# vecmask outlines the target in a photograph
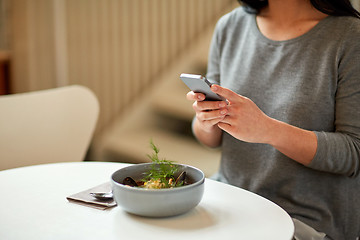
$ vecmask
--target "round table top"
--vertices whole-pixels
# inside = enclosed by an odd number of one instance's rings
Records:
[[[212,239],[291,240],[294,232],[294,225],[289,215],[281,208],[272,202],[260,196],[245,190],[209,179],[206,179],[203,199],[198,206],[189,212],[178,216],[165,218],[146,218],[127,213],[119,207],[101,210],[75,204],[67,201],[66,197],[110,180],[111,174],[128,164],[96,162],[76,162],[72,163],[61,163],[40,165],[0,171],[0,239],[35,239],[39,240],[46,239],[56,240],[61,239],[125,239]]]

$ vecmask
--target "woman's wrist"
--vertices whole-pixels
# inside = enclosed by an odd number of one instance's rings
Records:
[[[269,119],[268,130],[265,139],[265,143],[269,144],[290,158],[304,165],[310,164],[316,153],[317,147],[317,138],[314,132],[299,128],[277,120],[275,119]]]
[[[192,130],[196,138],[203,144],[207,146],[212,148],[219,147],[221,143],[222,131],[221,129],[216,126],[218,125],[214,125],[205,129],[200,124],[196,118],[193,121]]]

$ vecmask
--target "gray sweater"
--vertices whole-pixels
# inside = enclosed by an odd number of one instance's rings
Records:
[[[265,197],[280,205],[293,217],[298,219],[337,240],[353,240],[360,235],[360,112],[360,20],[352,17],[327,17],[305,34],[294,39],[283,41],[273,41],[263,36],[256,26],[255,15],[247,13],[240,7],[220,19],[216,27],[210,50],[207,76],[210,81],[215,82],[253,100],[268,116],[301,128],[314,131],[318,139],[318,149],[315,157],[309,166],[302,165],[290,159],[269,145],[245,143],[236,139],[227,133],[223,133],[222,148],[222,158],[219,175],[220,180],[249,190]]]

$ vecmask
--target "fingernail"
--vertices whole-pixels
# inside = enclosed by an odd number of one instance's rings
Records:
[[[225,108],[223,111],[222,109],[220,113],[223,115],[224,115],[228,112],[227,111]]]
[[[225,107],[227,105],[223,102],[220,102],[219,105],[219,107]]]
[[[214,91],[218,90],[218,87],[216,85],[213,85],[211,86],[212,90],[216,90]]]

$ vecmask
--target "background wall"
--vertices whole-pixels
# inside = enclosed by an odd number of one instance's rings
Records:
[[[360,0],[351,0],[352,3],[355,8],[359,11],[360,9]]]
[[[132,104],[134,97],[139,96],[157,80],[157,76],[186,48],[207,28],[213,25],[218,18],[230,7],[237,3],[233,0],[77,0],[12,0],[8,1],[10,12],[11,33],[9,47],[11,51],[12,71],[11,89],[15,93],[49,88],[72,84],[80,84],[90,87],[96,94],[100,100],[101,110],[97,133]]]
[[[19,93],[76,84],[84,85],[93,90],[100,102],[100,115],[92,145],[86,159],[92,160],[132,162],[144,162],[149,151],[148,144],[151,137],[163,149],[162,154],[174,161],[188,163],[205,169],[208,176],[216,169],[219,159],[218,153],[211,153],[192,138],[190,131],[190,123],[193,113],[185,98],[183,85],[179,87],[175,84],[180,82],[179,73],[183,71],[205,72],[208,46],[215,23],[221,16],[235,7],[239,6],[236,0],[58,0],[0,0],[0,50],[5,49],[7,53],[6,57],[10,60],[10,93]],[[155,98],[165,93],[169,94],[164,98]],[[163,90],[156,93],[157,88]]]
[[[8,0],[0,0],[0,50],[8,49],[9,47],[9,42],[8,44],[9,38],[8,34],[9,30],[8,27],[9,5]]]

